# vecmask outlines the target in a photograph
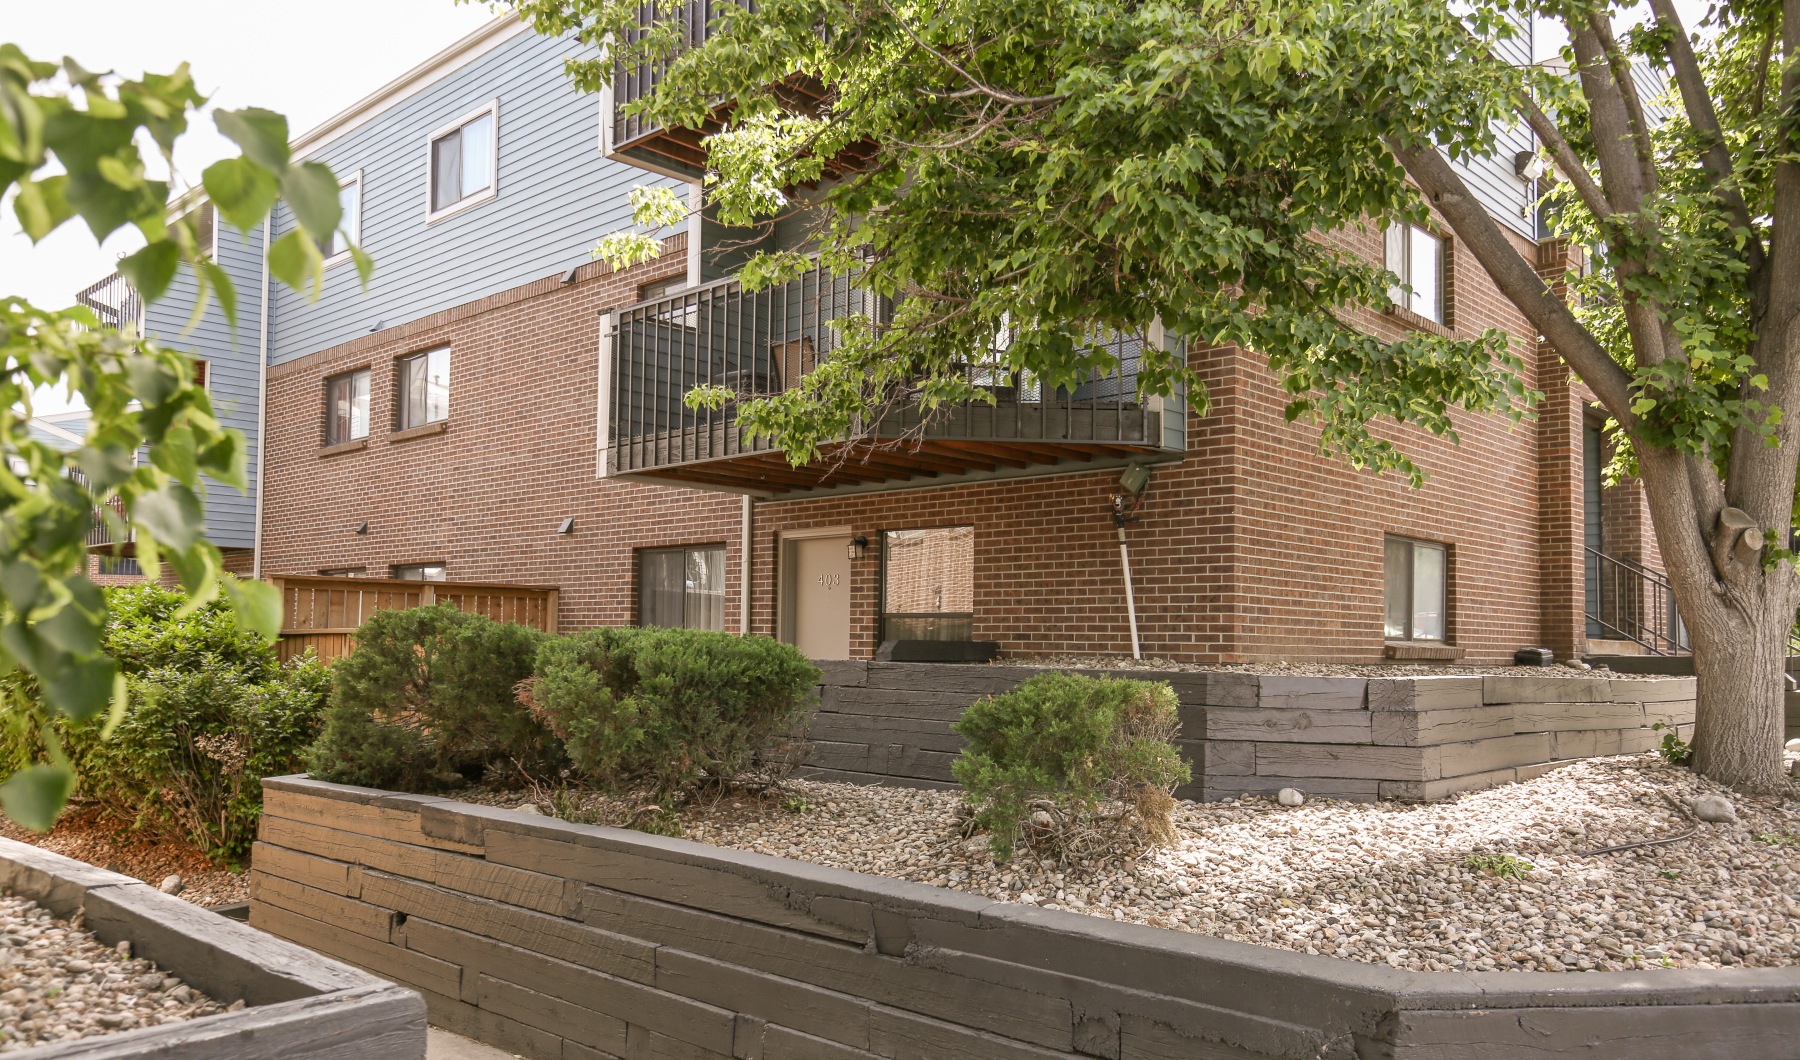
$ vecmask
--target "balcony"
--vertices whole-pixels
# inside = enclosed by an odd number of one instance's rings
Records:
[[[1031,379],[988,365],[966,365],[967,378],[993,398],[925,412],[912,392],[899,392],[848,433],[855,441],[828,447],[817,461],[796,469],[768,437],[752,437],[737,421],[735,401],[717,410],[688,408],[684,396],[699,385],[722,385],[743,398],[772,395],[789,388],[836,348],[834,320],[855,314],[882,320],[883,301],[850,278],[816,269],[789,283],[750,294],[729,278],[617,312],[609,332],[611,368],[604,435],[607,475],[772,497],[888,489],[1176,460],[1185,452],[1185,412],[1179,400],[1138,399],[1136,374],[1140,344],[1133,337],[1114,340],[1117,368],[1073,388],[1045,388]]]
[[[730,109],[729,101],[720,100],[699,129],[665,128],[643,115],[627,115],[624,108],[653,94],[667,72],[667,63],[630,67],[616,63],[612,88],[612,118],[608,146],[609,154],[642,167],[686,179],[698,178],[707,171],[707,154],[703,138],[720,130]],[[684,0],[669,17],[679,25],[682,49],[700,47],[722,24],[718,20],[736,10],[756,11],[756,0]],[[797,75],[782,81],[774,87],[784,106],[796,113],[816,113],[830,94],[814,79]],[[871,144],[846,150],[825,165],[827,179],[836,179],[863,166],[874,151]],[[653,22],[656,4],[644,3],[638,9],[638,40]]]
[[[141,335],[143,330],[143,303],[137,292],[121,274],[115,273],[81,291],[76,297],[77,302],[93,311],[104,326],[122,330],[129,325]]]

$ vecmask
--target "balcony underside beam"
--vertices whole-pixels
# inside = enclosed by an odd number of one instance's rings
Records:
[[[951,482],[963,478],[1059,469],[1076,470],[1083,464],[1137,459],[1162,461],[1179,455],[1153,447],[1082,442],[1027,445],[927,438],[894,443],[860,443],[848,449],[833,446],[815,462],[795,469],[780,452],[766,451],[641,469],[620,466],[620,472],[695,486],[780,496],[855,487],[876,488]]]

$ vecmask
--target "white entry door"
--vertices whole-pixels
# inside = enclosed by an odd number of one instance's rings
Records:
[[[786,638],[811,659],[849,659],[851,610],[850,601],[850,562],[847,554],[850,536],[804,538],[785,542],[787,577],[783,579],[787,593],[786,612]]]

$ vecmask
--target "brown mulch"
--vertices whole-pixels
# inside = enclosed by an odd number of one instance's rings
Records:
[[[0,836],[39,846],[58,854],[130,876],[158,888],[169,875],[179,875],[184,886],[178,897],[206,908],[248,901],[248,864],[237,873],[213,864],[191,846],[137,836],[97,820],[93,811],[72,808],[49,833],[36,833],[0,816]]]

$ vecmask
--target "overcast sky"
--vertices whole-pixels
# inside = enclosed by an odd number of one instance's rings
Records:
[[[84,0],[69,5],[0,0],[0,41],[18,44],[33,59],[56,61],[69,54],[89,69],[112,69],[127,75],[168,71],[188,61],[201,92],[221,108],[261,106],[286,114],[294,137],[381,87],[495,16],[485,4],[458,4],[450,0],[305,0],[304,4],[235,0]],[[9,201],[0,212],[0,293],[23,296],[37,304],[58,308],[71,304],[75,292],[113,272],[116,258],[138,246],[122,235],[102,248],[80,221],[71,222],[36,247],[21,233]],[[208,163],[238,153],[205,116],[178,142],[176,187],[196,184]],[[61,402],[41,396],[38,412],[54,411]]]

